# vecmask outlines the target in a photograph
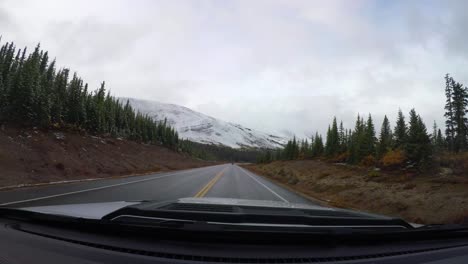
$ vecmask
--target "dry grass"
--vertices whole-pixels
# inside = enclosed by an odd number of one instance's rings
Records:
[[[304,194],[328,202],[331,206],[354,209],[403,218],[409,221],[419,223],[453,223],[468,222],[468,185],[466,171],[463,176],[459,174],[441,174],[437,172],[421,175],[399,171],[390,172],[378,171],[368,168],[338,164],[333,164],[317,160],[300,160],[298,161],[279,161],[268,164],[245,166],[249,169],[259,174],[264,175],[289,186],[291,188]],[[449,157],[454,164],[464,164],[459,157]],[[293,184],[290,178],[294,178]]]
[[[450,169],[452,174],[462,176],[467,176],[468,170],[468,152],[463,152],[465,153],[443,153],[435,158],[435,162],[440,166],[445,168]]]

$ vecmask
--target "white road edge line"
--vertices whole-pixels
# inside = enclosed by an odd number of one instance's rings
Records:
[[[264,187],[272,193],[282,200],[287,203],[289,203],[289,201],[284,198],[280,195],[264,184],[254,177],[255,176],[250,175],[250,172],[248,172],[242,168],[239,167],[240,170],[244,172],[244,174],[245,174],[251,178]]]
[[[109,185],[93,188],[82,190],[64,193],[47,196],[40,197],[23,200],[4,203],[0,204],[0,206],[3,206],[15,204],[27,202],[40,200],[63,196],[80,193],[98,190],[114,187],[119,186],[126,185],[134,183],[149,181],[153,180],[167,177],[171,176],[175,174],[184,174],[192,171],[194,169],[186,171],[172,173],[160,176],[135,181],[127,182],[116,184]]]

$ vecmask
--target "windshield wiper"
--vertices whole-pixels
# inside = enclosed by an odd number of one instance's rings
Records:
[[[199,239],[208,239],[261,240],[265,242],[272,241],[312,241],[325,241],[333,243],[339,240],[346,240],[357,242],[404,240],[449,239],[468,236],[468,226],[460,225],[431,225],[415,228],[407,228],[403,226],[387,225],[334,225],[318,225],[269,223],[231,222],[224,221],[192,220],[177,218],[149,217],[140,215],[124,214],[115,215],[111,218],[97,220],[59,215],[54,215],[7,208],[0,208],[0,216],[21,221],[26,221],[36,224],[42,224],[65,227],[73,229],[94,230],[93,232],[100,232],[106,230],[125,232],[138,232],[142,234],[148,234],[155,232],[161,237],[180,237],[185,238],[189,236]],[[203,234],[202,238],[197,234]]]
[[[182,219],[126,214],[121,215],[115,215],[109,221],[116,224],[149,227],[199,231],[244,231],[249,232],[292,233],[325,234],[333,236],[381,236],[396,237],[401,236],[424,237],[447,235],[451,235],[458,232],[458,235],[467,236],[468,226],[464,225],[429,225],[416,228],[409,225],[400,225],[401,222],[397,221],[384,224],[378,221],[373,224],[369,223],[365,224],[353,224],[351,220],[348,224],[332,225],[287,224],[277,223],[219,221],[211,221],[205,216],[206,220],[202,220],[198,219],[194,220]],[[231,216],[231,220],[235,220],[235,216]]]
[[[125,214],[116,216],[110,219],[109,222],[114,224],[155,228],[179,229],[195,231],[241,231],[268,232],[273,233],[277,232],[327,234],[349,234],[359,232],[373,232],[377,230],[386,230],[405,229],[406,227],[398,225],[350,225],[346,226],[320,225],[294,224],[269,223],[255,222],[236,222],[200,220],[173,219]]]

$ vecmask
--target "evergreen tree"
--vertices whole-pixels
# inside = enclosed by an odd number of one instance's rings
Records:
[[[454,126],[451,127],[454,129],[453,148],[454,152],[458,152],[466,150],[468,145],[467,140],[468,133],[467,132],[467,123],[468,121],[466,116],[468,104],[468,93],[467,88],[452,79],[452,107],[454,122]]]
[[[431,135],[431,142],[433,146],[436,146],[437,144],[437,135],[438,129],[436,121],[434,119],[433,127],[433,131]]]
[[[447,144],[448,144],[448,148],[451,152],[454,148],[454,145],[455,131],[454,127],[456,123],[455,117],[454,115],[452,99],[453,97],[453,79],[449,76],[448,72],[445,76],[445,83],[446,81],[445,92],[446,98],[445,111],[446,111],[444,115],[446,118],[446,131],[445,129]]]
[[[344,127],[342,121],[340,121],[339,132],[339,153],[343,153],[347,151],[347,136],[346,134],[347,132]]]
[[[90,133],[124,137],[130,139],[138,140],[146,143],[161,144],[174,149],[178,149],[179,139],[177,132],[165,122],[154,120],[148,116],[134,111],[128,103],[124,106],[115,98],[106,92],[104,81],[96,92],[89,92],[87,84],[83,85],[83,80],[75,73],[69,82],[69,69],[64,68],[56,71],[55,60],[49,62],[48,52],[43,52],[38,44],[31,54],[27,55],[25,49],[16,50],[13,43],[6,43],[0,47],[0,121],[30,126],[40,126],[46,128],[51,125],[55,127],[68,126],[84,129]]]
[[[327,129],[326,137],[325,148],[325,154],[327,155],[331,155],[331,146],[332,138],[330,124]]]
[[[332,127],[328,129],[327,133],[326,144],[325,149],[326,155],[330,156],[334,155],[338,153],[340,148],[339,135],[336,118],[335,116],[332,123]]]
[[[427,133],[426,127],[423,122],[419,115],[418,116],[416,112],[413,108],[410,112],[410,117],[408,133],[407,144],[405,145],[405,149],[408,159],[420,166],[423,165],[428,165],[429,163],[432,152],[430,137]]]
[[[375,126],[374,126],[371,114],[370,115],[369,113],[367,122],[365,128],[365,133],[363,145],[360,147],[364,150],[362,150],[362,157],[364,157],[370,155],[375,155],[376,151],[376,142],[377,142],[375,130]]]
[[[386,152],[390,150],[392,146],[392,133],[389,121],[386,115],[385,114],[384,119],[381,127],[380,136],[379,134],[378,153],[378,157],[380,158],[384,156]]]
[[[294,136],[292,145],[293,147],[292,154],[293,152],[292,159],[296,160],[297,158],[298,160],[300,150],[299,149],[299,145],[298,141],[297,141],[295,136]]]
[[[444,149],[445,145],[445,140],[442,135],[442,133],[440,129],[438,129],[436,141],[436,148],[437,150],[441,150]]]
[[[288,140],[288,141],[283,151],[283,159],[289,160],[292,159],[292,141]]]
[[[347,151],[349,152],[351,149],[352,138],[352,134],[353,134],[351,129],[348,129],[347,136]]]
[[[321,156],[324,152],[324,146],[322,138],[322,136],[317,133],[319,132],[317,132],[314,138],[314,142],[312,148],[312,156],[315,157]]]
[[[307,139],[305,139],[302,144],[301,147],[301,156],[305,159],[311,158],[312,157],[311,148],[311,143],[310,145]]]
[[[360,115],[358,114],[354,130],[351,134],[350,147],[349,146],[350,154],[349,152],[348,162],[353,164],[358,162],[366,155],[365,151],[367,153],[365,139],[366,141],[366,125]]]
[[[402,109],[399,109],[398,114],[395,130],[394,128],[394,148],[396,149],[401,148],[402,150],[405,146],[407,137],[407,127],[405,122],[405,118],[401,110]]]

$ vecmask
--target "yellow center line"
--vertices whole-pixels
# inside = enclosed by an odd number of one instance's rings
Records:
[[[206,194],[216,183],[222,176],[226,168],[220,172],[210,181],[193,197],[199,198],[204,197]]]

